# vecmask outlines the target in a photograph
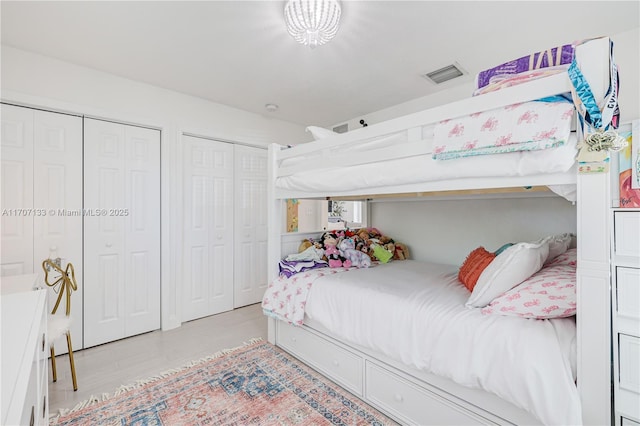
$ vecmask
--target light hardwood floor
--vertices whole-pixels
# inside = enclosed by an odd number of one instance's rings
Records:
[[[222,350],[239,346],[253,338],[267,339],[267,318],[263,315],[260,303],[250,306],[185,323],[179,328],[163,332],[159,330],[91,348],[74,352],[78,385],[78,391],[73,391],[68,355],[56,356],[58,380],[54,383],[49,371],[49,413],[57,413],[60,408],[71,408],[93,395],[112,394],[120,385],[127,385],[171,369],[183,366],[194,360],[202,358]]]

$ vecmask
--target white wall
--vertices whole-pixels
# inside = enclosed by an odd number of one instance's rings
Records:
[[[300,199],[298,207],[298,226],[299,232],[315,232],[323,229],[323,227],[327,225],[323,223],[323,212],[326,211],[327,206],[326,201],[320,200],[310,200]]]
[[[621,122],[626,123],[636,119],[640,118],[640,28],[613,36],[615,60],[619,68],[620,78],[620,97],[619,102],[621,113]]]
[[[59,109],[107,116],[118,115],[123,120],[142,120],[159,123],[169,129],[188,129],[206,136],[258,145],[276,142],[284,144],[297,143],[308,136],[304,131],[304,127],[267,116],[251,113],[191,96],[123,78],[114,75],[3,45],[1,51],[1,87],[3,100],[30,100],[33,96],[36,103],[40,97],[55,102]]]
[[[179,326],[181,322],[181,295],[179,286],[181,273],[182,219],[182,162],[179,137],[183,132],[218,139],[245,143],[259,146],[274,142],[285,144],[296,143],[307,137],[302,126],[247,112],[164,89],[126,79],[110,74],[9,47],[1,46],[1,97],[3,101],[133,124],[139,124],[160,129],[162,133],[161,157],[162,211],[162,232],[161,239],[162,261],[162,328],[167,329]]]
[[[619,103],[621,111],[621,121],[624,123],[640,117],[640,63],[640,28],[629,31],[610,36],[614,43],[614,49],[615,59],[620,71],[620,92]],[[350,130],[360,128],[359,120],[364,119],[369,125],[438,106],[470,97],[475,89],[474,83],[470,82],[430,95],[416,99],[384,109],[353,118],[346,121]]]
[[[551,198],[462,200],[390,202],[372,202],[370,223],[397,240],[409,244],[412,258],[459,265],[471,250],[481,245],[490,250],[494,250],[506,242],[533,240],[549,234],[568,232],[576,232],[576,208],[560,197]],[[640,116],[640,28],[613,36],[615,57],[620,70],[620,96],[621,122],[628,122]],[[359,119],[364,118],[369,125],[469,97],[474,89],[473,84],[467,84],[379,111],[349,120],[349,129],[360,128]],[[487,225],[481,227],[467,224],[473,214],[475,222]]]
[[[411,259],[428,260],[448,264],[460,265],[471,251],[481,245],[491,252],[508,242],[532,241],[547,235],[569,232],[576,233],[576,207],[561,197],[555,197],[449,200],[437,200],[394,202],[372,202],[371,207],[371,224],[390,237],[409,246]]]

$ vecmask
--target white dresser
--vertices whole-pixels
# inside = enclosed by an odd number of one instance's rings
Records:
[[[612,246],[613,259],[612,266],[613,285],[612,290],[612,308],[614,379],[615,422],[616,426],[640,426],[640,209],[613,209],[613,216],[614,228]]]
[[[1,335],[2,345],[1,374],[2,378],[1,391],[1,425],[48,425],[48,393],[46,329],[47,329],[46,290],[22,291],[7,293],[3,287],[1,299]]]

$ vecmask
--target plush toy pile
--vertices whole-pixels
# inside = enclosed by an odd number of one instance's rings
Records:
[[[376,228],[364,228],[355,230],[342,230],[323,233],[319,241],[315,241],[308,239],[303,241],[299,248],[300,253],[310,250],[324,250],[324,256],[331,268],[342,267],[350,267],[367,268],[371,265],[372,260],[386,263],[392,260],[403,260],[409,258],[409,252],[406,245],[396,242],[391,238],[384,235]]]

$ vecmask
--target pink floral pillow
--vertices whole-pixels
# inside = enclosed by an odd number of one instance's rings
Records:
[[[573,265],[561,263],[545,267],[517,286],[494,299],[489,305],[482,309],[482,314],[493,314],[538,319],[544,319],[568,317],[576,314],[576,269],[574,260]]]

